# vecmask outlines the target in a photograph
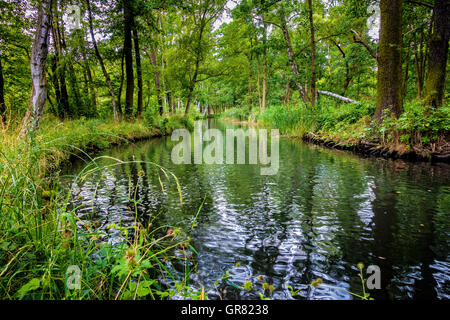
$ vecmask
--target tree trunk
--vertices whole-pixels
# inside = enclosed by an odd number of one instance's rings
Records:
[[[417,79],[416,84],[418,93],[417,96],[418,99],[422,99],[423,95],[423,90],[425,74],[426,57],[426,53],[425,55],[423,50],[424,38],[424,34],[422,30],[421,34],[420,41],[418,41],[416,36],[414,33],[414,51],[416,71],[417,75]]]
[[[31,53],[30,64],[32,83],[32,90],[30,100],[30,105],[24,119],[24,125],[22,129],[22,135],[28,131],[34,133],[39,129],[40,121],[43,114],[48,92],[48,87],[46,75],[46,63],[48,51],[48,43],[52,5],[52,0],[42,0],[39,7],[36,30]]]
[[[72,59],[68,59],[68,67],[69,79],[72,90],[74,96],[75,104],[78,108],[83,105],[82,104],[77,79],[72,61]],[[59,33],[59,38],[61,42],[61,46],[64,50],[65,54],[68,52],[65,40],[64,31],[65,33],[64,28],[63,24],[62,24],[60,29],[57,24],[57,30],[60,34]],[[74,109],[68,109],[69,111],[69,115],[71,116],[75,115],[77,108],[72,108]]]
[[[137,115],[138,117],[142,115],[143,107],[143,86],[142,73],[141,60],[139,44],[139,38],[135,21],[133,21],[133,38],[135,50],[135,55],[137,76],[138,92],[138,96]]]
[[[161,94],[160,77],[158,69],[157,60],[157,48],[152,49],[151,57],[151,61],[152,65],[155,69],[154,73],[155,79],[155,85],[159,109],[159,114],[163,116],[163,102]]]
[[[404,98],[406,93],[408,77],[409,68],[410,52],[410,45],[408,42],[408,46],[407,53],[405,59],[405,66],[403,79],[402,92],[402,96],[404,100]]]
[[[294,81],[296,86],[303,101],[304,103],[305,101],[305,92],[299,81],[299,73],[297,64],[296,60],[295,60],[288,28],[287,27],[287,23],[285,18],[284,11],[280,10],[281,29],[286,43],[287,51],[289,60],[294,76]]]
[[[261,82],[260,60],[260,58],[258,55],[256,58],[257,82],[256,85],[257,88],[258,98],[259,108],[261,112],[262,109],[262,101],[261,86],[260,82]],[[258,40],[256,36],[255,37],[255,45],[258,46]]]
[[[55,67],[54,65],[56,75],[55,76],[60,87],[60,101],[57,101],[59,113],[59,118],[65,118],[70,112],[70,105],[66,82],[65,73],[66,68],[65,64],[61,63],[60,57],[63,56],[61,45],[61,42],[59,38],[59,33],[57,29],[57,25],[55,21],[51,25],[51,29],[53,41],[55,52]],[[60,69],[57,68],[61,65]]]
[[[58,117],[62,117],[63,113],[63,108],[61,102],[61,89],[57,74],[57,60],[56,55],[54,55],[51,60],[52,79],[53,85],[55,90],[56,104],[55,110]]]
[[[185,115],[189,115],[189,110],[192,99],[193,93],[197,79],[200,62],[201,50],[201,43],[205,26],[203,21],[202,20],[200,27],[199,35],[198,40],[198,44],[196,52],[196,60],[194,74],[192,78],[190,83],[189,90],[188,98],[185,111]]]
[[[250,45],[249,64],[249,80],[248,84],[249,98],[249,111],[251,111],[253,106],[253,40],[251,36],[250,41]]]
[[[124,53],[122,49],[121,62],[121,72],[120,83],[117,101],[117,106],[118,112],[121,118],[122,118],[122,109],[121,100],[123,87],[124,77]]]
[[[262,100],[261,111],[263,111],[266,109],[267,99],[267,56],[266,58],[267,52],[267,26],[265,20],[264,15],[262,15],[263,25],[263,46],[264,44],[263,53],[263,69],[262,90]]]
[[[446,0],[435,0],[434,11],[434,29],[432,39],[431,37],[430,49],[425,87],[426,96],[425,101],[425,105],[429,105],[434,107],[438,107],[442,106],[444,96],[447,61],[449,47],[450,29],[450,1]]]
[[[157,63],[157,46],[155,43],[155,47],[152,50],[150,57],[150,59],[151,63],[154,68],[154,72],[155,86],[156,90],[159,109],[159,114],[163,116],[163,103],[161,95],[160,75],[159,70]],[[158,33],[157,32],[155,33],[156,43],[158,40]],[[152,31],[151,26],[149,23],[149,27],[151,33]],[[156,23],[157,25],[159,17],[156,22]]]
[[[1,117],[2,117],[6,110],[5,102],[4,97],[4,87],[3,70],[1,61],[1,57],[0,59],[0,121],[2,120]]]
[[[377,92],[377,107],[374,115],[374,119],[379,120],[383,120],[383,114],[385,110],[389,110],[396,118],[403,112],[402,97],[402,78],[401,61],[402,39],[402,0],[381,0],[380,5],[381,20],[380,27],[380,40],[378,61]]]
[[[123,0],[124,16],[124,53],[125,59],[126,81],[126,100],[124,112],[125,116],[131,117],[133,114],[134,82],[133,64],[132,47],[132,32],[131,27],[133,24],[134,19],[131,4],[129,0]]]
[[[313,19],[313,15],[312,0],[308,0],[309,14],[310,31],[311,37],[311,86],[310,84],[311,90],[311,103],[314,108],[315,103],[316,91],[316,76],[315,55],[315,36]]]
[[[93,26],[93,21],[91,8],[90,4],[90,0],[87,0],[88,13],[89,17],[89,22],[90,32],[94,47],[95,52],[100,65],[108,86],[112,104],[114,117],[115,121],[118,122],[118,117],[115,99],[115,96],[110,77],[106,69],[102,58],[98,49],[96,40],[94,35]]]
[[[89,66],[89,61],[87,56],[86,49],[84,46],[81,50],[82,50],[83,57],[85,70],[87,78],[87,86],[88,94],[90,94],[91,98],[91,106],[93,110],[93,114],[97,114],[97,109],[96,94],[95,87],[93,81],[92,73]]]
[[[342,56],[345,62],[346,76],[343,88],[343,91],[342,96],[345,96],[346,91],[347,91],[349,86],[352,79],[352,77],[350,74],[350,70],[348,61],[346,59],[346,55],[338,43],[332,40],[331,40],[341,53]]]

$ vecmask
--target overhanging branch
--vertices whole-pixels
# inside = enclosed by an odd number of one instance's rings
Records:
[[[367,42],[363,40],[360,34],[356,31],[352,29],[350,29],[351,31],[356,37],[353,38],[353,42],[357,43],[361,43],[367,49],[371,55],[373,57],[374,57],[377,61],[379,56],[378,55],[370,46]]]

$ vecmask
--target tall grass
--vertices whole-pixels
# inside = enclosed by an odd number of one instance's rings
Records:
[[[0,156],[0,299],[131,299],[147,297],[158,299],[172,295],[176,292],[155,279],[167,277],[178,283],[187,283],[186,279],[180,279],[167,268],[167,262],[175,258],[173,252],[174,248],[186,249],[190,247],[179,231],[168,226],[152,227],[151,223],[145,226],[140,223],[137,214],[133,226],[112,225],[108,227],[120,229],[121,244],[113,246],[100,240],[103,236],[102,231],[93,224],[80,223],[76,213],[77,209],[70,206],[71,193],[62,191],[55,182],[56,170],[62,162],[74,155],[87,157],[91,161],[75,180],[83,179],[97,171],[107,169],[97,166],[98,159],[92,159],[84,150],[89,149],[104,148],[114,143],[151,136],[158,133],[159,128],[150,128],[141,121],[115,124],[96,120],[80,120],[61,122],[48,117],[43,123],[39,134],[31,140],[18,138],[18,128],[2,128]],[[69,267],[75,265],[81,270],[81,288],[71,290],[67,284],[70,279]],[[179,187],[176,177],[160,167],[164,179],[169,179]],[[125,165],[122,161],[116,159],[114,165]],[[136,196],[137,186],[130,186],[130,192],[134,188]],[[186,254],[183,263],[189,264]],[[131,202],[136,204],[136,199],[131,198]]]

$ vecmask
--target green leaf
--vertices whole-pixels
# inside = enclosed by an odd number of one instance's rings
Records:
[[[41,283],[40,279],[34,278],[24,285],[18,290],[17,295],[20,299],[21,298],[27,294],[29,292],[35,290],[39,288]]]

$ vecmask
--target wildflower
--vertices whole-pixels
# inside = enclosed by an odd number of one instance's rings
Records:
[[[246,281],[243,286],[244,286],[244,289],[248,291],[252,289],[253,287],[253,285],[251,281],[249,280],[250,281]]]
[[[311,285],[315,288],[316,288],[324,281],[320,278],[317,279],[311,282]]]

